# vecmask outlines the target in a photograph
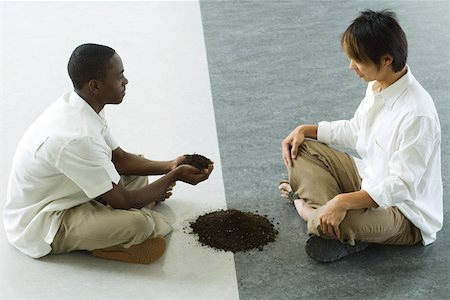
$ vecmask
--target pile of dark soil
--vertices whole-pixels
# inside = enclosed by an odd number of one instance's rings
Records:
[[[180,163],[183,164],[188,164],[193,166],[200,170],[208,168],[209,164],[213,163],[212,162],[211,160],[202,155],[194,153],[195,154],[187,154],[185,155],[185,159]]]
[[[252,213],[239,211],[234,209],[228,210],[221,210],[213,212],[200,216],[193,222],[190,225],[193,234],[198,235],[199,242],[205,245],[221,250],[236,252],[250,250],[255,248],[262,251],[263,247],[269,243],[274,241],[278,232],[270,221],[266,217]]]

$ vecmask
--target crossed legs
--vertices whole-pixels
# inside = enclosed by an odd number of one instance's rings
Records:
[[[311,236],[316,236],[325,239],[331,239],[321,231],[319,218],[321,207],[338,194],[359,191],[361,187],[361,181],[353,159],[347,154],[315,141],[306,140],[299,148],[299,155],[293,162],[293,166],[289,168],[289,180],[280,182],[279,188],[282,196],[294,204],[299,215],[307,222],[308,232]],[[340,225],[341,237],[340,241],[352,245],[359,241],[373,243],[405,245],[413,245],[421,240],[420,232],[395,206],[387,209],[372,209],[350,210]]]
[[[147,208],[126,210],[114,209],[95,200],[91,201],[65,211],[61,225],[52,243],[52,253],[64,253],[79,250],[93,251],[94,256],[131,263],[149,264],[163,255],[166,249],[166,241],[163,237],[171,231],[171,227],[166,221],[163,216]],[[144,176],[122,176],[122,180],[127,188],[134,189],[144,186],[148,183],[148,178]]]

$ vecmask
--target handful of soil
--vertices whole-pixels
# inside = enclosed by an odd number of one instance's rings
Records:
[[[256,248],[261,251],[264,245],[274,241],[278,232],[267,218],[253,213],[232,209],[230,210],[221,210],[209,213],[198,217],[194,222],[190,223],[193,233],[198,235],[199,243],[221,250],[236,252],[250,250]]]
[[[187,154],[186,153],[185,158],[180,164],[188,164],[193,166],[200,170],[208,168],[209,164],[213,163],[212,162],[211,160],[202,155],[194,153],[195,154]]]

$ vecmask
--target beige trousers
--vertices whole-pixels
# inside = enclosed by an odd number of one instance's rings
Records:
[[[119,245],[128,248],[134,244],[138,244],[148,239],[159,235],[166,236],[172,229],[161,214],[157,213],[146,208],[124,210],[118,209],[114,209],[108,205],[106,206],[95,200],[90,201],[67,210],[64,214],[62,222],[58,231],[51,245],[52,249],[51,253],[64,253],[79,250],[86,250],[90,251]],[[148,184],[148,177],[144,176],[121,176],[121,179],[127,189],[136,189],[144,186]]]
[[[289,168],[289,181],[292,188],[299,196],[316,209],[309,219],[307,225],[309,234],[321,236],[327,238],[321,231],[319,217],[321,207],[338,194],[359,191],[361,187],[361,179],[358,173],[354,160],[346,153],[336,150],[316,141],[306,140],[299,148],[299,155],[293,162],[293,166]],[[395,206],[385,209],[375,209],[369,208],[348,211],[339,228],[341,233],[341,241],[346,242],[353,245],[355,240],[373,243],[403,245],[413,245],[422,240],[420,230],[413,225]]]

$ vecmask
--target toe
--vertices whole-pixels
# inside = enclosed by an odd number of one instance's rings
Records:
[[[288,192],[287,193],[291,191],[292,191],[292,190],[291,186],[287,183],[281,183],[279,186],[280,191],[284,192]]]

